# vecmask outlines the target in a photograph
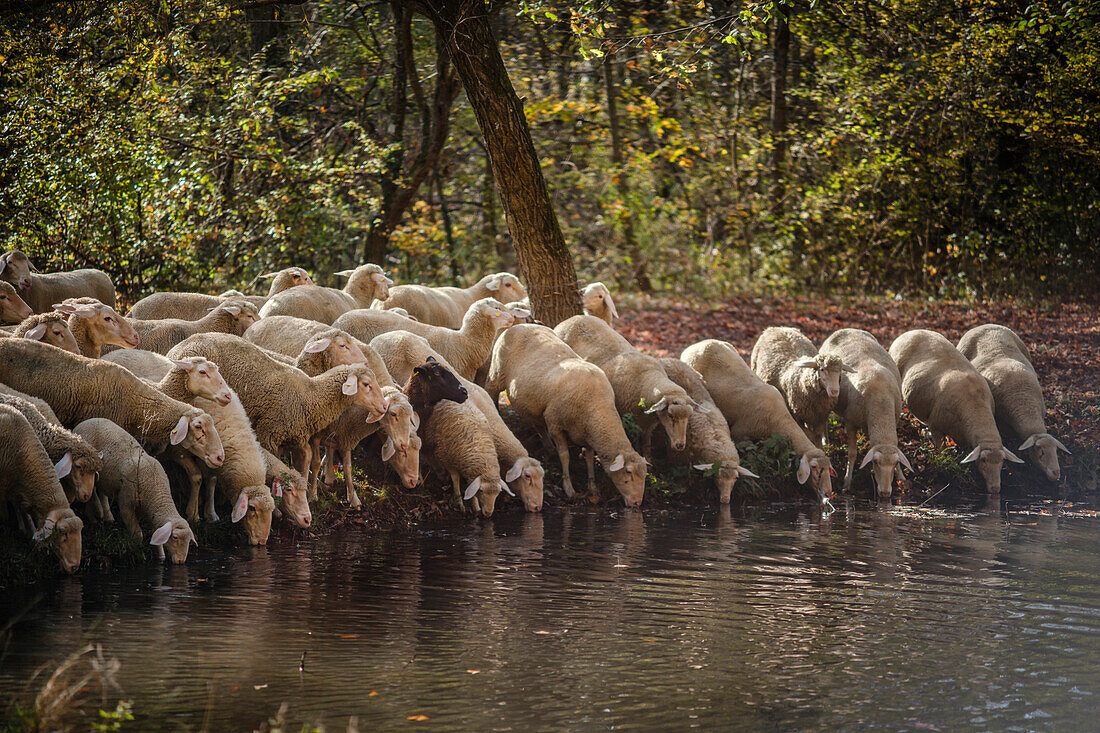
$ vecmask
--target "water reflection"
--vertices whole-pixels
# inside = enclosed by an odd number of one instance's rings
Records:
[[[252,729],[288,702],[287,719],[341,729],[356,715],[361,729],[399,727],[412,715],[427,715],[433,726],[485,729],[619,727],[648,729],[698,726],[779,729],[1008,727],[1025,721],[1029,729],[1087,728],[1100,702],[1100,674],[1094,661],[1100,648],[1100,545],[1093,521],[1012,515],[995,500],[979,508],[947,511],[847,503],[825,520],[817,508],[803,506],[607,514],[583,511],[503,514],[485,522],[427,525],[407,530],[348,531],[310,541],[242,551],[232,559],[200,551],[193,563],[61,578],[20,621],[0,673],[0,689],[14,689],[36,668],[94,638],[123,663],[120,678],[146,729],[215,730]],[[11,616],[28,603],[30,593],[0,597],[0,615]]]

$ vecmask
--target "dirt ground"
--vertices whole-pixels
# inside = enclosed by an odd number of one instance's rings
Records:
[[[716,338],[730,341],[747,361],[760,331],[770,325],[798,327],[818,345],[835,329],[846,327],[862,328],[872,333],[885,346],[904,331],[921,327],[939,331],[955,343],[970,328],[993,321],[1016,330],[1028,347],[1046,396],[1048,430],[1078,454],[1096,454],[1100,438],[1100,301],[1041,305],[1012,302],[974,303],[891,300],[836,300],[801,298],[737,297],[718,305],[669,300],[643,301],[626,299],[619,309],[622,318],[616,327],[639,348],[655,355],[678,355],[683,348],[701,339]]]

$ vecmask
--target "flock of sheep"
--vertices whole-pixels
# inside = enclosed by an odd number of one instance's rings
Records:
[[[859,467],[872,466],[877,494],[887,497],[910,464],[898,447],[897,426],[904,403],[941,444],[946,435],[970,451],[963,462],[976,462],[989,492],[998,492],[1003,461],[1022,461],[1002,443],[1002,432],[1018,436],[1031,459],[1052,481],[1059,478],[1057,451],[1067,449],[1045,430],[1042,392],[1022,341],[1006,327],[990,324],[973,329],[955,346],[933,331],[903,333],[886,351],[866,330],[840,329],[817,348],[795,328],[767,328],[756,343],[748,365],[727,342],[710,339],[691,345],[676,359],[645,356],[613,329],[616,309],[606,286],[594,282],[581,293],[585,311],[551,329],[529,321],[525,289],[514,275],[496,272],[467,288],[394,285],[378,265],[368,264],[338,274],[348,279],[344,289],[320,287],[298,266],[272,273],[268,296],[159,292],[136,302],[125,318],[116,313],[113,282],[98,269],[40,275],[22,251],[0,254],[0,322],[16,325],[0,328],[0,511],[37,540],[51,543],[69,573],[80,565],[82,521],[69,505],[80,501],[88,521],[113,521],[115,510],[135,537],[151,531],[150,543],[179,564],[196,538],[189,523],[219,520],[219,511],[244,524],[251,544],[265,544],[274,514],[308,528],[319,483],[333,484],[335,463],[342,464],[347,503],[361,505],[353,484],[352,451],[361,444],[391,468],[409,489],[421,482],[421,454],[439,475],[449,477],[456,507],[490,516],[502,490],[535,512],[542,508],[544,469],[506,425],[498,410],[501,392],[519,416],[533,424],[561,462],[564,495],[575,497],[570,468],[570,446],[579,446],[587,467],[587,492],[597,495],[596,460],[630,508],[642,504],[653,433],[661,428],[671,456],[715,477],[721,502],[728,503],[738,477],[755,475],[742,466],[733,440],[786,436],[799,459],[795,478],[828,504],[834,472],[822,447],[828,414],[838,413],[848,436],[846,490],[855,471],[857,433],[865,432],[869,445]],[[631,413],[642,429],[641,454],[629,441],[621,418]],[[174,472],[185,519],[174,500],[166,466]]]

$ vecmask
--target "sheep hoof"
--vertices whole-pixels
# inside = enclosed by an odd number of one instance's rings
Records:
[[[206,519],[210,522],[218,522],[220,519],[219,515],[212,508],[207,514]]]
[[[362,505],[361,501],[355,493],[349,497],[348,503],[352,510],[357,510],[361,509]]]
[[[571,500],[571,499],[575,498],[576,494],[575,490],[570,486],[566,485],[562,487],[566,498]]]

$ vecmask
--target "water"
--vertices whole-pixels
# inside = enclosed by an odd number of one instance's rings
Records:
[[[0,690],[23,689],[32,671],[93,639],[121,661],[119,680],[144,730],[251,730],[273,717],[285,701],[290,731],[313,722],[341,732],[355,715],[360,730],[410,728],[520,731],[581,729],[906,730],[1096,730],[1100,714],[1100,537],[1097,520],[1010,513],[995,505],[985,510],[913,511],[849,505],[826,519],[810,507],[776,507],[740,515],[714,507],[668,512],[505,514],[488,523],[459,521],[399,530],[348,530],[331,537],[223,556],[204,552],[185,567],[147,567],[60,579],[18,622],[0,670]],[[0,597],[0,620],[26,607],[31,596],[18,592]]]

